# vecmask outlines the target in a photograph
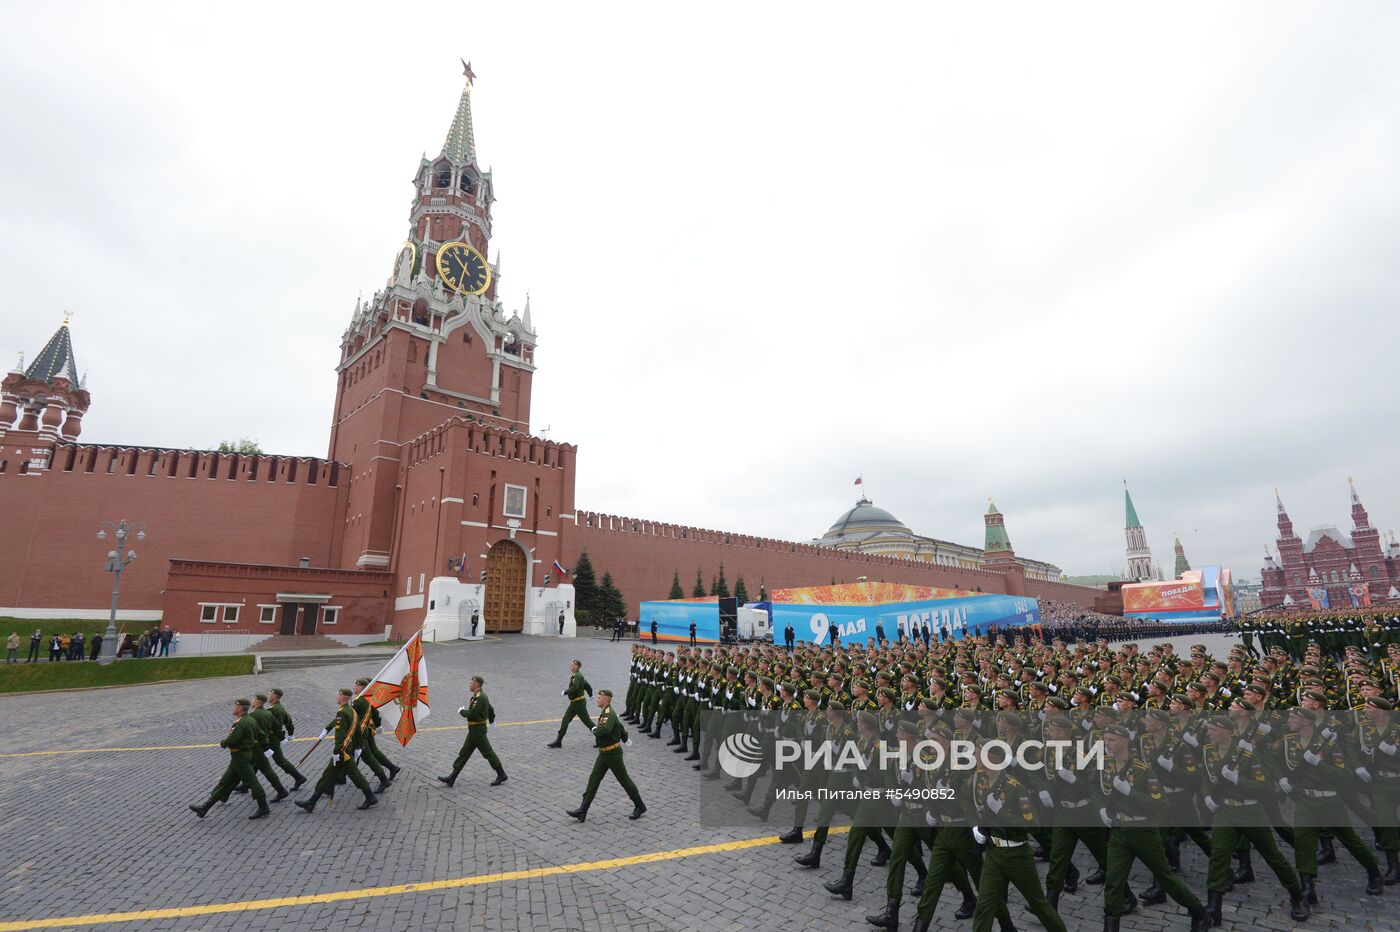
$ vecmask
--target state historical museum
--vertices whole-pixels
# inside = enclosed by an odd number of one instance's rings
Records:
[[[406,238],[384,288],[358,304],[343,337],[326,459],[78,443],[91,398],[77,366],[67,322],[29,365],[8,373],[0,388],[0,614],[24,617],[106,617],[112,581],[101,569],[107,546],[94,537],[100,521],[124,518],[142,523],[148,535],[122,581],[121,618],[160,621],[181,632],[241,629],[256,634],[327,634],[351,642],[413,631],[426,620],[437,638],[453,637],[469,612],[479,612],[485,631],[554,633],[561,613],[572,632],[573,594],[565,572],[585,549],[599,573],[610,571],[635,612],[638,601],[665,595],[674,572],[713,574],[719,565],[772,587],[866,578],[1056,598],[1090,606],[1096,591],[1037,578],[1036,562],[1017,560],[1007,544],[978,566],[946,565],[576,510],[574,498],[577,447],[530,434],[530,405],[537,337],[528,300],[518,313],[498,299],[498,267],[489,260],[495,183],[477,162],[471,112],[471,68],[440,156],[419,164]]]

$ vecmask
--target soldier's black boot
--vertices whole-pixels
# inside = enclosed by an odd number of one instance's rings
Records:
[[[899,912],[901,901],[897,899],[888,899],[884,912],[867,916],[867,922],[876,927],[894,930],[898,929],[899,919]]]
[[[1144,905],[1158,905],[1165,902],[1167,898],[1155,876],[1154,877],[1151,886],[1142,894],[1140,902]]]
[[[1009,916],[998,919],[999,927],[1000,932],[1018,932],[1014,924],[1010,919]]]
[[[911,897],[917,901],[922,895],[926,886],[927,878],[927,872],[918,876],[916,881],[910,892]]]
[[[453,786],[458,775],[458,771],[454,771],[447,776],[438,776],[437,779],[444,784],[449,787]]]
[[[740,789],[732,794],[737,799],[746,806],[751,802],[752,796],[758,781],[758,776],[755,775],[742,782]]]
[[[888,864],[891,854],[891,848],[882,835],[877,833],[873,839],[877,845],[877,853],[874,859],[870,862],[872,867],[882,867]]]
[[[297,801],[296,805],[300,808],[309,813],[314,811],[317,803],[322,794],[317,792],[306,800],[302,801]]]
[[[742,779],[734,779],[724,785],[724,789],[732,794],[737,791],[741,790],[744,782]]]
[[[271,811],[265,799],[259,803],[257,811],[252,815],[248,817],[251,820],[261,819],[267,817]]]
[[[279,802],[287,798],[291,794],[284,788],[277,791],[277,794],[269,801],[273,803]]]
[[[402,769],[402,768],[396,765],[389,764],[387,765],[388,775],[388,779],[391,783],[397,776]]]
[[[1300,885],[1306,900],[1309,905],[1317,905],[1319,901],[1315,886],[1315,877],[1310,875],[1299,873]]]
[[[559,734],[554,741],[546,745],[547,748],[557,749],[562,747],[562,734]]]
[[[1095,868],[1084,880],[1084,883],[1091,886],[1104,884],[1105,878],[1105,869],[1100,866]]]
[[[1384,891],[1382,876],[1378,868],[1368,868],[1367,873],[1367,882],[1366,891],[1368,895],[1381,895]]]
[[[769,798],[765,801],[757,806],[749,806],[746,811],[751,815],[755,816],[762,822],[766,822],[774,802],[773,798]]]
[[[700,746],[700,740],[698,737],[693,740],[691,752],[683,759],[687,761],[698,761],[701,759]]]
[[[663,723],[658,722],[654,731],[648,733],[648,737],[654,739],[660,739],[662,736],[662,729]]]
[[[1124,898],[1123,915],[1132,915],[1138,912],[1139,902],[1136,896],[1130,887],[1126,887]]]
[[[1253,882],[1255,878],[1252,868],[1251,850],[1236,853],[1235,857],[1239,865],[1238,869],[1231,874],[1231,881],[1236,884],[1240,884]]]
[[[381,778],[374,790],[375,793],[382,793],[386,791],[390,788],[390,783],[388,779]]]
[[[197,805],[190,805],[188,808],[195,813],[201,820],[205,817],[210,808],[217,802],[211,797],[205,803]]]
[[[1223,893],[1218,891],[1208,891],[1207,913],[1213,926],[1218,927],[1222,924],[1223,920],[1222,913]]]
[[[1104,916],[1103,927],[1104,932],[1119,932],[1120,923],[1120,919],[1115,917]]]
[[[688,737],[683,736],[680,741],[678,746],[674,748],[673,753],[689,754],[689,749],[688,745],[689,741]]]
[[[930,921],[918,918],[916,917],[912,932],[929,932],[929,925]]]
[[[1387,866],[1387,870],[1384,876],[1383,881],[1384,885],[1389,886],[1400,882],[1400,852],[1388,851],[1385,854]]]
[[[647,807],[639,800],[634,803],[634,810],[628,817],[629,820],[636,820],[646,813]]]
[[[798,856],[794,859],[795,863],[804,868],[819,868],[821,861],[821,853],[824,846],[824,841],[820,842],[814,839],[812,845],[811,849],[807,854]]]
[[[491,786],[497,786],[503,784],[508,778],[503,769],[496,769],[496,778],[492,781]]]
[[[1289,889],[1290,903],[1290,915],[1294,920],[1299,922],[1304,921],[1310,917],[1311,911],[1300,885]]]
[[[360,810],[365,810],[374,806],[377,805],[377,798],[372,791],[364,791],[364,801],[356,808]]]
[[[1071,862],[1066,873],[1063,888],[1063,892],[1073,894],[1077,893],[1080,877],[1080,873],[1077,867]]]
[[[1047,899],[1051,906],[1057,913],[1062,892],[1061,890],[1047,890]]]
[[[781,844],[800,844],[803,840],[803,830],[801,826],[796,826],[788,832],[778,837]]]
[[[1319,854],[1316,862],[1320,865],[1332,864],[1336,862],[1336,856],[1334,842],[1332,838],[1328,837],[1319,838]]]
[[[580,822],[586,821],[586,816],[591,803],[587,801],[581,803],[579,807],[573,810],[566,811],[566,814]]]
[[[307,782],[307,778],[297,771],[294,775],[295,782],[291,788],[293,792],[297,790]]]
[[[824,888],[834,896],[840,897],[848,901],[852,899],[853,893],[853,883],[855,871],[851,869],[843,869],[840,881],[825,882]]]
[[[1212,920],[1205,908],[1198,907],[1190,913],[1191,923],[1191,928],[1190,932],[1209,932],[1212,926]]]
[[[954,915],[955,919],[963,920],[971,918],[975,913],[977,905],[977,897],[974,895],[965,895],[962,902]]]
[[[1181,868],[1180,856],[1181,836],[1177,835],[1173,835],[1167,838],[1166,847],[1166,854],[1168,863],[1174,873],[1179,873]]]

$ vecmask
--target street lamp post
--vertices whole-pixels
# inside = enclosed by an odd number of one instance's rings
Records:
[[[114,574],[114,581],[108,626],[104,638],[99,662],[104,665],[109,664],[116,659],[118,651],[116,621],[119,597],[121,574],[129,564],[138,557],[134,548],[123,554],[128,537],[134,530],[136,541],[144,541],[145,535],[144,525],[132,524],[123,519],[116,524],[104,521],[96,536],[100,540],[106,540],[109,528],[115,537],[116,548],[108,552],[105,570]]]

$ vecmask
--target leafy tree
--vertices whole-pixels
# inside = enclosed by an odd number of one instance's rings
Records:
[[[719,569],[719,573],[716,585],[716,590],[715,594],[721,598],[730,598],[730,593],[727,581],[725,576],[723,563],[720,563]]]
[[[242,437],[232,441],[225,440],[220,442],[217,448],[217,452],[224,453],[249,454],[260,454],[264,452],[255,438]]]
[[[702,598],[706,596],[706,592],[701,573],[701,569],[697,568],[697,574],[694,588],[692,594],[692,598]]]
[[[672,600],[684,599],[684,592],[679,581],[678,569],[673,576],[673,581],[668,598]]]
[[[605,622],[610,623],[619,618],[624,618],[627,613],[625,598],[615,584],[609,572],[604,573],[598,593],[600,608]]]
[[[742,574],[736,578],[734,589],[734,596],[741,606],[749,601],[746,585],[743,579]]]
[[[573,573],[574,580],[576,608],[584,611],[596,619],[600,614],[601,609],[598,585],[595,572],[585,550],[580,555]]]

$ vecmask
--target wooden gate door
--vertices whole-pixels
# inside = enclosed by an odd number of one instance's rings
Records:
[[[518,632],[523,630],[527,576],[526,555],[520,546],[510,541],[499,541],[488,552],[486,564],[487,578],[484,600],[483,620],[486,632]]]

